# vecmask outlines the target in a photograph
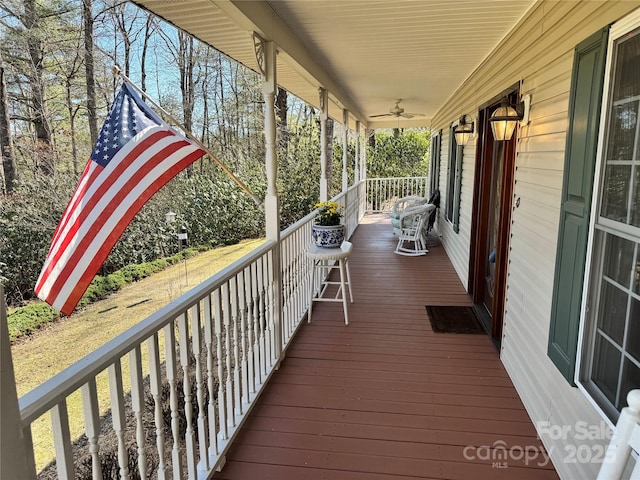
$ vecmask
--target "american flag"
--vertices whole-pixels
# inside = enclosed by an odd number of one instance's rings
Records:
[[[66,315],[72,313],[88,286],[127,226],[146,202],[173,177],[204,154],[204,150],[166,124],[141,100],[132,87],[124,83],[115,100],[100,133],[98,140],[70,201],[55,231],[47,258],[35,288],[37,296]]]

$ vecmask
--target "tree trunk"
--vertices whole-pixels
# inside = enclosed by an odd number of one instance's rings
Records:
[[[178,64],[180,73],[182,98],[183,124],[187,131],[192,132],[193,120],[193,113],[195,101],[194,82],[194,44],[193,37],[181,31],[178,31]],[[193,164],[186,169],[190,176],[193,172]]]
[[[67,107],[69,116],[70,128],[71,143],[72,151],[72,157],[73,171],[76,176],[80,173],[79,170],[77,150],[76,137],[75,118],[77,111],[74,107],[72,99],[72,79],[68,78],[65,83],[66,93]]]
[[[15,156],[10,128],[8,102],[5,78],[5,70],[1,50],[0,53],[0,151],[3,169],[5,186],[3,190],[7,193],[14,192],[17,181],[17,173]]]
[[[276,100],[275,104],[276,114],[277,129],[278,143],[282,151],[285,159],[287,156],[289,139],[287,119],[288,110],[287,95],[287,91],[281,88],[278,88]]]
[[[203,119],[201,137],[202,142],[209,148],[211,148],[210,135],[210,128],[208,95],[209,75],[210,57],[208,48],[204,60],[204,71],[201,86],[203,105]],[[200,174],[204,175],[205,160],[206,156],[199,160]]]
[[[184,32],[178,31],[179,49],[178,61],[181,83],[183,119],[184,126],[191,132],[193,122],[193,110],[195,101],[193,72],[194,68],[194,49],[193,38]]]
[[[40,37],[40,18],[36,10],[36,0],[24,0],[25,13],[24,20],[28,35],[27,48],[32,69],[28,75],[31,91],[32,123],[34,127],[36,136],[36,163],[40,171],[47,175],[53,175],[55,170],[52,143],[51,128],[46,110],[44,78],[43,47]]]
[[[91,141],[92,146],[96,143],[99,134],[98,127],[96,105],[95,77],[94,68],[94,30],[93,7],[93,0],[83,0],[84,36],[84,50],[85,76],[87,99],[86,105]]]
[[[149,12],[145,25],[144,38],[141,56],[140,66],[141,70],[141,87],[143,91],[146,91],[146,58],[149,46],[149,41],[152,33],[153,17]]]

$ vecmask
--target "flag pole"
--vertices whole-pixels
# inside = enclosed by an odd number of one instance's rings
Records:
[[[252,198],[258,207],[263,208],[263,201],[259,199],[256,195],[252,193],[250,189],[221,161],[197,138],[185,127],[180,123],[168,112],[162,107],[150,96],[128,78],[116,64],[112,68],[113,74],[120,77],[144,97],[176,126],[181,128],[187,137],[194,142],[207,153],[220,168],[243,190]]]

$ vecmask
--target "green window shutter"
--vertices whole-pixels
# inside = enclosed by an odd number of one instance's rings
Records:
[[[459,233],[459,223],[460,212],[461,192],[462,174],[463,152],[463,148],[460,146],[456,146],[455,180],[454,197],[453,226],[453,230],[456,234]]]
[[[446,216],[448,220],[452,222],[454,234],[459,232],[459,215],[461,191],[462,169],[462,158],[463,152],[462,147],[457,144],[454,135],[454,125],[449,127],[449,150],[446,207]]]
[[[431,164],[430,191],[431,196],[439,187],[440,167],[441,145],[442,130],[440,130],[431,137],[431,156],[430,160]]]
[[[548,347],[548,356],[567,380],[573,385],[578,339],[590,214],[596,157],[608,32],[608,27],[580,43],[575,49],[569,108],[570,121],[567,136],[557,252]]]
[[[455,148],[454,126],[449,126],[449,146],[448,151],[447,174],[446,203],[445,213],[446,217],[449,221],[453,221],[453,210],[454,204],[453,199],[455,171],[454,163],[455,161]]]

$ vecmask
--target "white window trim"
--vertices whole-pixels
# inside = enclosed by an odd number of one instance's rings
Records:
[[[434,170],[435,164],[433,156],[433,151],[434,139],[438,138],[439,142],[439,146],[437,154],[439,155],[438,162],[438,176],[441,176],[442,142],[442,136],[443,138],[442,130],[438,129],[435,133],[431,130],[430,139],[430,156],[431,154],[429,169],[429,188],[433,185],[434,181],[433,180]],[[438,189],[441,190],[440,186],[439,177],[438,180]],[[433,191],[429,193],[433,195]]]
[[[454,199],[454,203],[451,209],[455,209],[455,201],[456,191],[455,179],[454,184],[453,192],[449,192],[449,186],[451,171],[452,166],[454,170],[453,174],[455,178],[455,164],[452,165],[451,153],[453,149],[451,147],[451,143],[455,138],[454,132],[456,127],[459,126],[459,119],[454,121],[450,124],[449,134],[451,138],[448,139],[447,147],[447,171],[448,173],[446,181],[447,181],[446,196],[445,195],[446,202],[444,212],[444,217],[447,223],[451,226],[452,230],[454,225],[452,219],[449,219],[449,214],[448,209],[449,199],[448,197],[449,193],[452,193]],[[452,218],[454,213],[452,210],[451,214]],[[456,149],[460,146],[456,144]],[[442,164],[439,165],[442,167]],[[442,149],[442,142],[441,147]]]
[[[578,346],[577,351],[574,378],[575,384],[602,418],[611,428],[616,427],[582,382],[582,376],[585,344],[588,340],[587,323],[589,319],[587,309],[590,302],[589,293],[593,272],[596,267],[593,261],[594,247],[596,232],[595,226],[599,218],[599,207],[601,199],[600,187],[603,175],[605,142],[609,116],[608,107],[612,77],[613,50],[615,41],[627,33],[640,27],[640,9],[633,12],[612,25],[609,34],[605,65],[605,74],[597,149],[593,192],[590,217],[589,234],[587,246],[585,271],[583,284]]]

